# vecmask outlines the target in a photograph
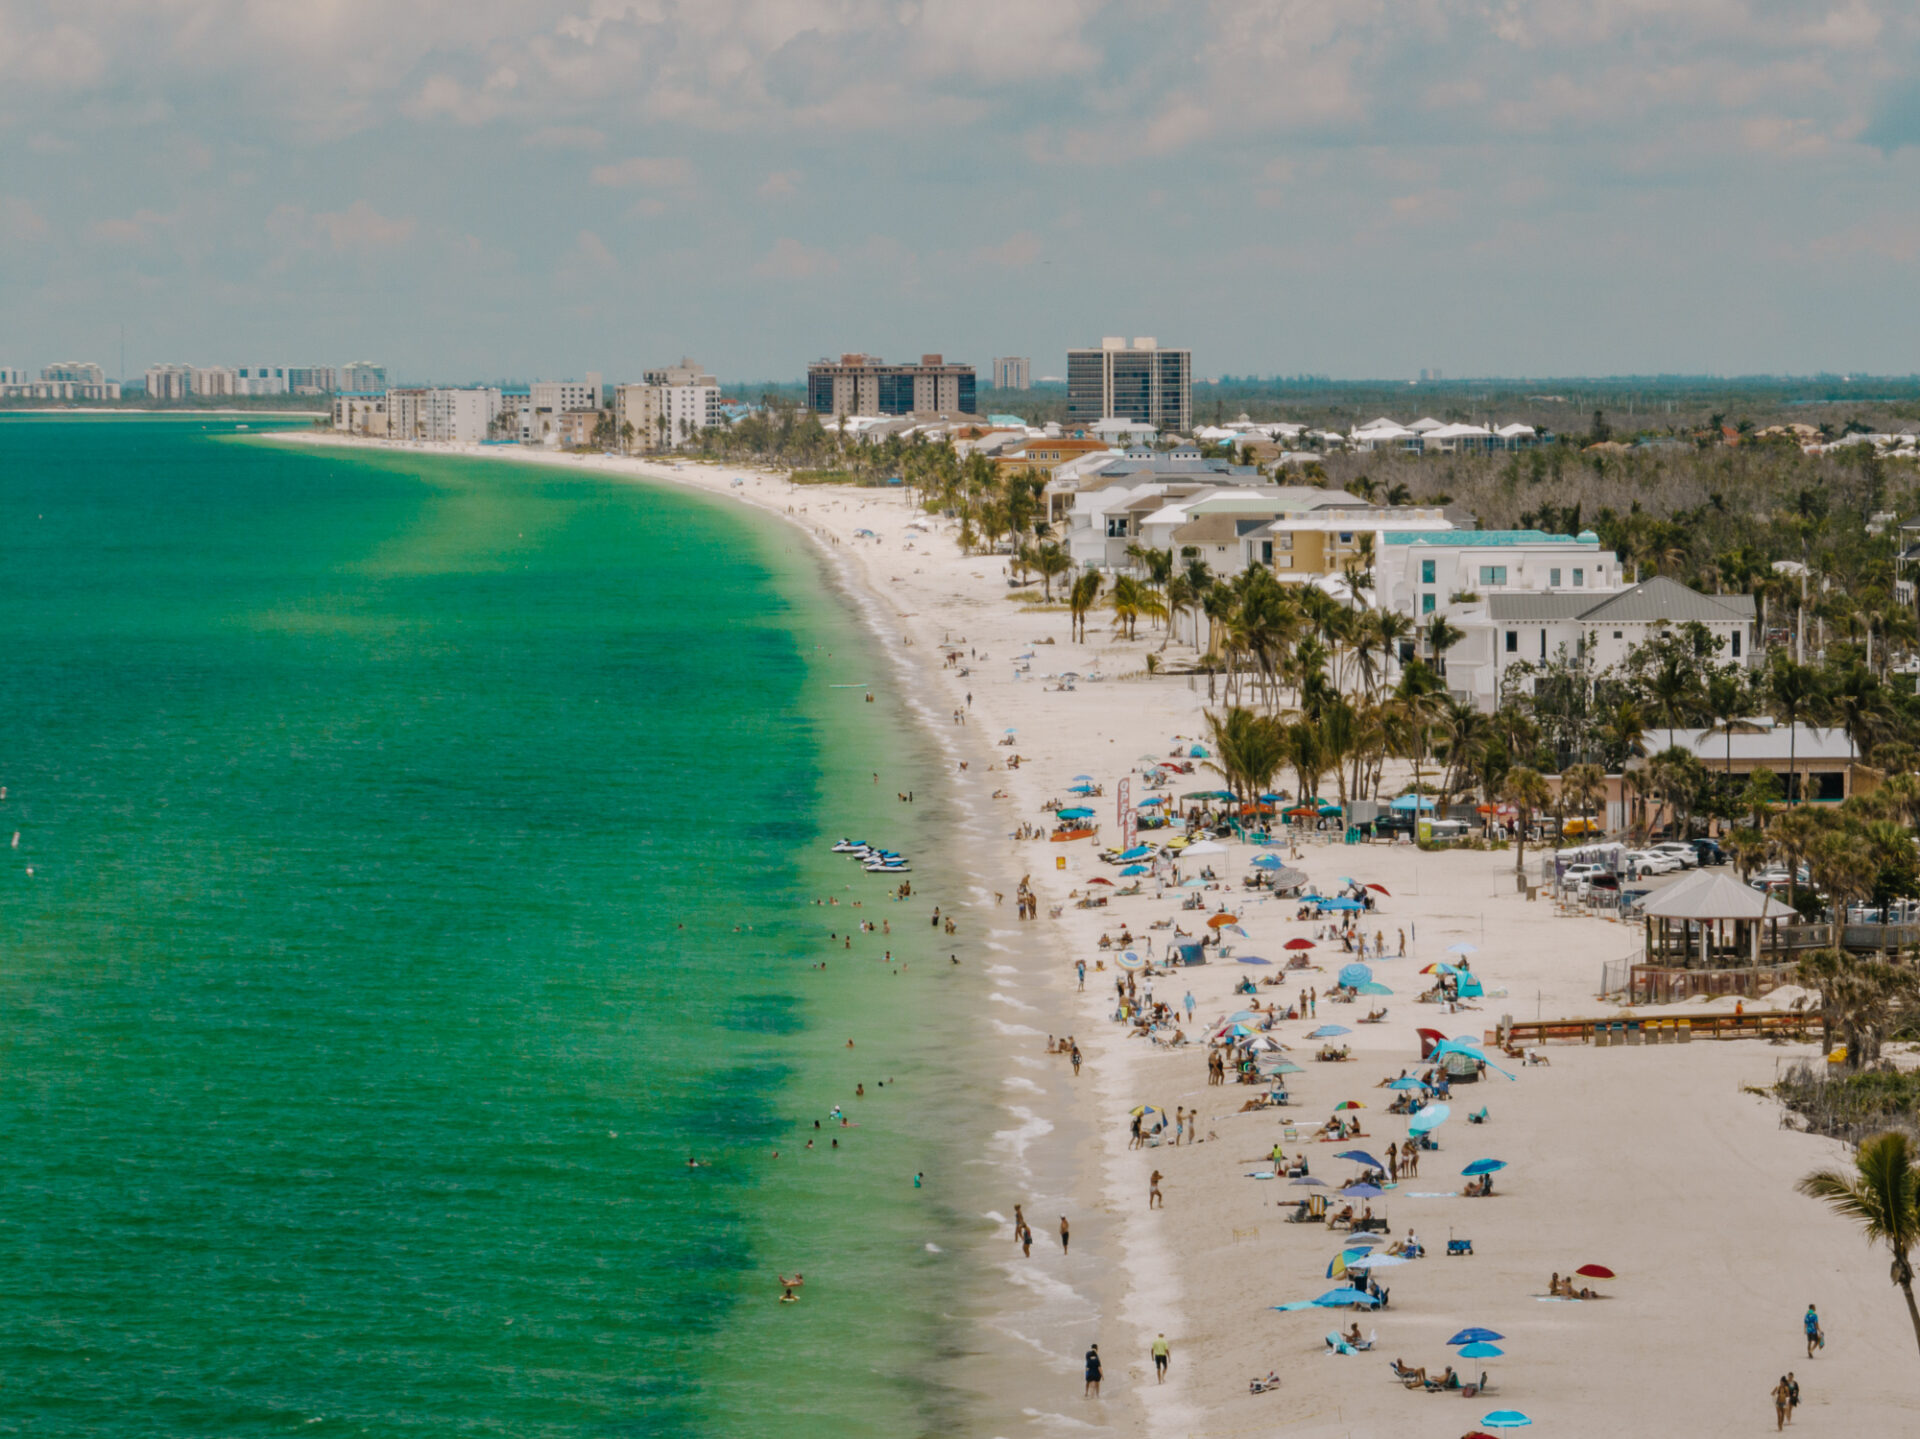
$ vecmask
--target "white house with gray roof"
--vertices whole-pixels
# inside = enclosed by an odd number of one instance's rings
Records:
[[[1597,672],[1620,665],[1659,629],[1698,621],[1722,644],[1721,659],[1747,667],[1755,665],[1756,607],[1751,595],[1706,595],[1665,577],[1655,577],[1621,591],[1600,595],[1559,592],[1495,592],[1449,616],[1464,637],[1446,655],[1447,688],[1487,711],[1497,708],[1507,671],[1520,663],[1537,667],[1560,657],[1586,656]]]

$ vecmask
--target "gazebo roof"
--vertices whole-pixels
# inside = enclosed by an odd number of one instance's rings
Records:
[[[1641,908],[1648,917],[1690,920],[1751,920],[1783,918],[1794,913],[1790,907],[1721,874],[1702,870],[1690,875],[1648,899]]]

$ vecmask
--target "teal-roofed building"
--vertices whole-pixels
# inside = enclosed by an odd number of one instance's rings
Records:
[[[1592,601],[1622,588],[1625,582],[1617,556],[1589,529],[1572,536],[1533,529],[1484,530],[1388,530],[1377,561],[1377,601],[1420,622],[1435,614],[1450,614],[1495,594],[1573,594]]]

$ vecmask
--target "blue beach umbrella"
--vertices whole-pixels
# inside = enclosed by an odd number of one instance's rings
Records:
[[[1446,953],[1464,956],[1469,956],[1478,952],[1477,947],[1469,942],[1462,941],[1448,948]]]
[[[1490,1429],[1514,1429],[1531,1426],[1532,1420],[1521,1411],[1503,1410],[1484,1415],[1481,1424]]]
[[[1144,859],[1150,857],[1154,852],[1152,846],[1138,845],[1122,853],[1119,858],[1123,860],[1131,861]]]
[[[1380,1195],[1384,1192],[1378,1187],[1370,1184],[1361,1183],[1350,1185],[1338,1192],[1342,1198],[1354,1198],[1369,1199]]]
[[[1491,1174],[1507,1167],[1507,1162],[1494,1159],[1482,1159],[1475,1161],[1464,1168],[1461,1172],[1463,1176],[1470,1177]]]
[[[1450,1108],[1444,1104],[1435,1104],[1422,1109],[1409,1123],[1409,1133],[1416,1136],[1424,1134],[1437,1127],[1450,1117]]]
[[[1163,805],[1167,802],[1165,796],[1154,796],[1143,800],[1138,803],[1137,808],[1145,808]]]
[[[1345,911],[1357,911],[1364,908],[1359,902],[1348,898],[1337,898],[1319,901],[1319,907],[1324,910]]]
[[[1355,987],[1358,994],[1374,997],[1392,996],[1393,992],[1390,988],[1377,982],[1366,982]]]
[[[1325,1181],[1315,1176],[1304,1176],[1290,1181],[1290,1187],[1327,1187]]]
[[[1377,1307],[1379,1300],[1361,1290],[1348,1287],[1329,1291],[1313,1301],[1316,1306],[1334,1308],[1344,1308],[1356,1304],[1363,1304],[1369,1307]]]
[[[1120,871],[1121,877],[1132,877],[1149,873],[1148,866],[1136,863],[1127,866]]]
[[[1265,870],[1276,870],[1283,867],[1283,862],[1277,855],[1265,854],[1255,858],[1250,862],[1253,868]]]
[[[1393,1081],[1387,1087],[1392,1091],[1408,1091],[1418,1089],[1425,1090],[1428,1086],[1422,1081],[1411,1076]]]
[[[1069,792],[1084,795],[1089,795],[1094,792],[1095,786],[1090,783],[1074,784],[1069,787]]]
[[[1199,745],[1192,745],[1189,751],[1189,757],[1202,759],[1210,757],[1208,751],[1203,747]]]
[[[1494,1344],[1483,1342],[1476,1342],[1461,1347],[1457,1353],[1464,1358],[1477,1359],[1503,1357],[1504,1351]]]
[[[1238,957],[1237,963],[1259,966],[1267,966],[1271,964],[1270,960],[1256,956]]]
[[[1460,1331],[1446,1342],[1450,1347],[1478,1342],[1497,1342],[1507,1337],[1490,1329],[1479,1327],[1470,1327]]]
[[[1117,962],[1120,968],[1128,970],[1134,970],[1144,968],[1146,962],[1137,953],[1129,951],[1122,955]]]
[[[1326,1025],[1318,1028],[1310,1033],[1307,1037],[1311,1039],[1319,1039],[1337,1037],[1351,1033],[1350,1029],[1336,1025]]]
[[[1407,794],[1396,798],[1391,803],[1391,809],[1400,812],[1411,812],[1417,809],[1424,812],[1432,812],[1435,807],[1434,801],[1427,797]]]
[[[1360,1150],[1352,1150],[1338,1153],[1335,1158],[1363,1164],[1372,1169],[1384,1170],[1386,1166],[1368,1152]]]
[[[1370,1253],[1348,1261],[1348,1268],[1371,1270],[1395,1267],[1411,1262],[1403,1256]]]
[[[1093,816],[1094,812],[1091,808],[1077,807],[1058,811],[1058,817],[1064,819],[1074,819],[1089,818]]]
[[[1093,782],[1093,776],[1086,774],[1079,774],[1071,778],[1076,782]]]
[[[1344,987],[1353,987],[1372,980],[1372,970],[1364,964],[1353,963],[1343,966],[1337,973],[1337,983]]]

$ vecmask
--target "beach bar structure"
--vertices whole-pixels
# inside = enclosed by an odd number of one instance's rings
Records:
[[[1642,906],[1646,939],[1645,962],[1632,967],[1631,992],[1635,1002],[1665,1002],[1699,993],[1748,993],[1756,983],[1776,987],[1807,937],[1792,907],[1723,875],[1702,869],[1650,897]]]

